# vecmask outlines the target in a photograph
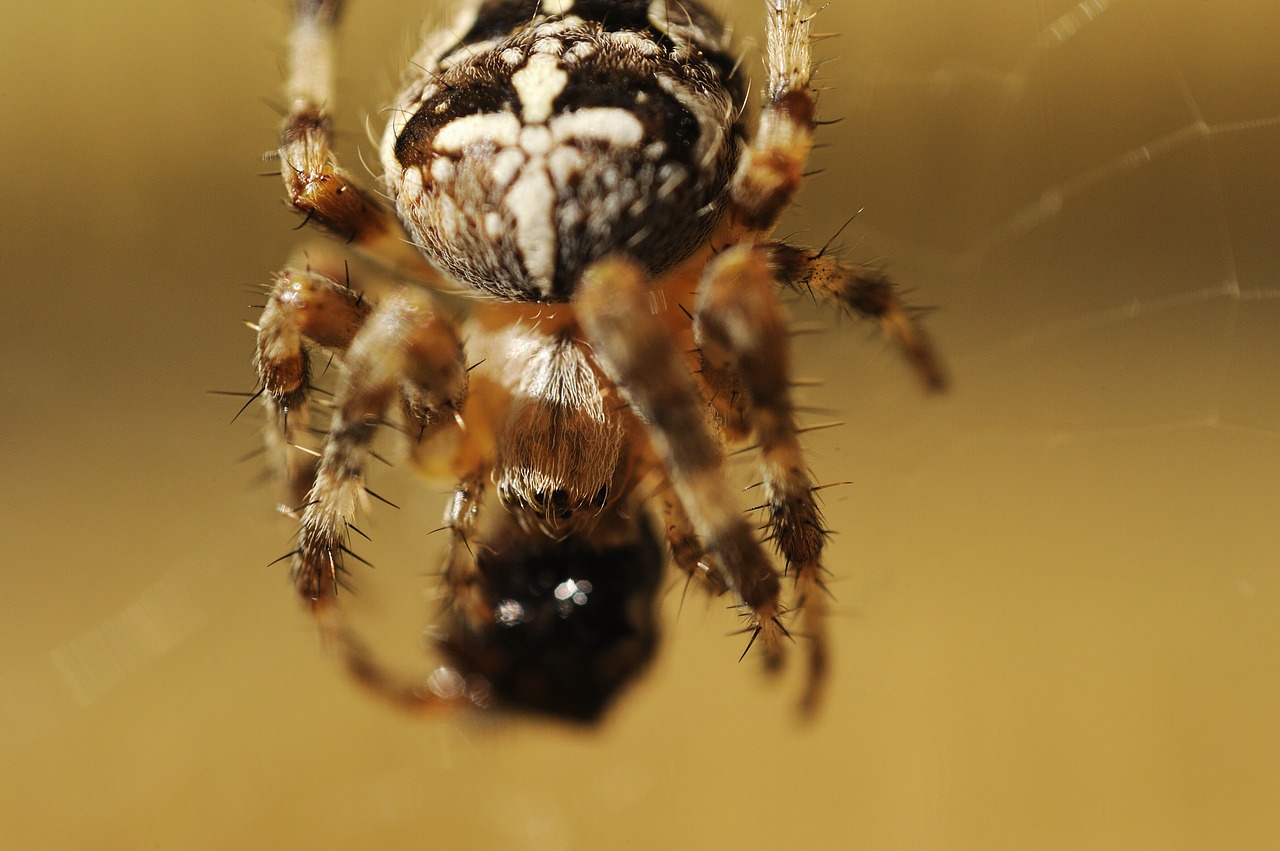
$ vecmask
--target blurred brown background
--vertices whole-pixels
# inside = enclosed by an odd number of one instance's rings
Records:
[[[801,306],[797,316],[828,331],[800,338],[802,374],[829,382],[808,401],[836,409],[848,425],[810,436],[818,477],[854,484],[827,492],[838,610],[836,672],[826,712],[808,729],[793,721],[794,677],[770,688],[744,663],[730,614],[669,595],[662,659],[598,733],[581,734],[542,724],[427,722],[401,716],[352,690],[325,656],[273,558],[288,548],[289,524],[272,513],[273,491],[253,486],[256,419],[227,424],[239,403],[204,391],[249,388],[253,292],[295,244],[277,180],[254,177],[275,133],[284,1],[73,3],[11,3],[0,18],[3,288],[4,608],[0,633],[0,846],[8,848],[700,847],[1031,848],[1259,848],[1280,846],[1280,370],[1280,65],[1280,10],[1273,1],[1129,0],[866,0],[834,3],[819,16],[827,91],[820,168],[783,231],[818,245],[861,208],[843,239],[855,259],[883,258],[922,303],[956,380],[949,397],[922,400],[899,361],[864,328]],[[361,572],[360,618],[408,664],[430,605],[418,592],[435,566],[441,488],[383,473],[380,487],[406,510],[374,512],[377,573]],[[350,166],[365,137],[432,2],[355,0],[343,39],[339,117]],[[755,2],[733,9],[744,37],[760,32]]]

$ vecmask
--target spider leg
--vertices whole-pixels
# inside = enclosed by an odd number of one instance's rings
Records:
[[[348,628],[335,600],[335,592],[344,581],[346,556],[360,560],[347,546],[356,512],[365,500],[364,475],[371,453],[371,440],[393,400],[399,399],[413,436],[427,435],[452,424],[465,399],[468,385],[462,347],[452,323],[435,313],[424,294],[409,290],[393,293],[367,315],[346,346],[342,375],[335,395],[333,415],[318,469],[302,512],[299,545],[292,558],[292,576],[296,589],[308,603],[323,633],[355,680],[384,699],[419,712],[461,707],[476,700],[457,673],[443,667],[424,683],[403,679],[382,667]]]
[[[288,41],[288,67],[286,89],[289,110],[282,128],[279,150],[280,170],[291,205],[305,217],[304,221],[368,253],[387,266],[431,281],[437,277],[409,240],[401,226],[375,193],[361,186],[337,164],[332,149],[332,127],[334,30],[342,9],[342,0],[294,0],[292,26]]]
[[[335,395],[333,415],[315,480],[302,513],[299,549],[293,560],[293,578],[298,592],[318,608],[334,597],[347,553],[348,531],[358,508],[365,501],[364,475],[371,452],[371,442],[392,400],[399,396],[424,428],[436,428],[452,423],[467,393],[467,378],[462,348],[451,322],[434,312],[423,294],[405,290],[390,296],[377,307],[353,338],[345,355],[344,370]]]
[[[904,303],[892,281],[880,270],[871,266],[848,263],[822,251],[815,251],[779,242],[771,242],[760,246],[767,254],[774,274],[780,282],[799,293],[811,295],[878,323],[882,332],[901,352],[927,391],[938,392],[946,389],[947,377],[941,361],[924,331],[914,319],[912,308]]]
[[[803,0],[768,0],[767,32],[766,36],[767,100],[761,114],[756,134],[740,163],[731,188],[731,218],[737,227],[759,234],[769,233],[799,187],[812,144],[816,105],[809,83],[811,70],[810,23]]]
[[[423,680],[397,676],[378,663],[369,649],[355,637],[347,626],[341,611],[335,605],[315,608],[315,618],[328,645],[337,651],[347,672],[353,680],[376,696],[409,711],[428,714],[455,711],[487,702],[489,695],[482,690],[474,689],[457,671],[447,667],[439,667]]]
[[[369,303],[356,291],[317,272],[287,268],[276,275],[258,325],[255,367],[268,417],[266,435],[269,456],[281,479],[288,483],[291,506],[299,505],[313,484],[318,459],[307,450],[299,450],[297,438],[308,430],[310,418],[310,359],[305,339],[336,351],[345,351],[371,311]]]
[[[756,134],[740,164],[731,187],[730,232],[736,232],[740,242],[768,235],[799,187],[811,147],[817,107],[811,85],[810,21],[803,0],[767,0],[767,98]],[[900,348],[928,391],[945,390],[946,378],[939,358],[886,277],[874,268],[845,263],[822,252],[811,252],[782,243],[771,243],[768,247],[776,276],[793,289],[808,291],[879,322],[884,333]]]
[[[648,427],[653,441],[664,462],[674,489],[709,557],[721,566],[729,582],[751,612],[750,628],[762,645],[767,666],[775,670],[782,664],[784,631],[779,621],[779,579],[736,501],[724,475],[724,450],[711,431],[705,402],[662,317],[656,314],[645,274],[630,260],[615,258],[598,261],[584,274],[577,306],[580,319],[597,360]]]
[[[657,497],[660,501],[665,528],[665,535],[673,562],[691,580],[704,584],[709,592],[719,595],[729,588],[723,572],[716,564],[710,563],[689,517],[670,483],[665,483]]]
[[[269,448],[275,448],[297,502],[303,502],[300,545],[293,557],[293,581],[310,605],[324,635],[355,680],[390,701],[423,711],[465,705],[471,698],[452,672],[443,669],[424,684],[402,680],[380,667],[346,625],[332,598],[343,573],[348,547],[348,531],[364,495],[363,478],[373,434],[392,401],[398,398],[410,436],[425,445],[436,431],[452,426],[466,394],[467,378],[461,347],[450,323],[432,313],[423,295],[398,293],[375,308],[357,291],[313,270],[286,269],[277,276],[259,324],[257,367],[271,421],[267,434]],[[306,340],[335,352],[343,359],[343,374],[335,399],[331,425],[321,458],[289,451],[297,434],[307,429],[309,369]]]
[[[475,548],[485,545],[476,538],[487,476],[479,472],[465,475],[457,484],[454,495],[446,509],[445,522],[451,534],[451,542],[444,573],[444,583],[448,593],[448,602],[459,614],[461,622],[471,628],[478,629],[493,621],[492,603],[484,593]]]
[[[718,255],[707,268],[699,292],[695,323],[696,337],[703,362],[732,377],[742,388],[745,415],[755,436],[761,458],[764,498],[769,517],[770,534],[798,590],[796,604],[808,643],[808,675],[801,707],[808,713],[817,707],[828,668],[829,650],[825,627],[826,599],[821,558],[827,534],[800,443],[789,385],[791,374],[787,330],[765,254],[753,246],[737,246]]]
[[[741,381],[735,370],[712,359],[699,347],[693,352],[697,362],[697,378],[702,387],[709,404],[715,412],[717,423],[726,441],[732,443],[742,440],[750,434],[750,427],[747,401]],[[695,328],[698,320],[694,317]]]

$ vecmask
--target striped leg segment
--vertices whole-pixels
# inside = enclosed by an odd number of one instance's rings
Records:
[[[742,513],[725,477],[723,449],[712,433],[707,418],[707,407],[667,326],[653,309],[644,273],[631,261],[614,258],[597,262],[585,275],[577,304],[579,316],[596,358],[645,423],[666,466],[673,488],[708,556],[722,568],[731,585],[751,611],[753,640],[759,638],[768,668],[775,669],[781,665],[785,632],[779,622],[779,578]]]
[[[348,533],[357,511],[366,498],[364,479],[373,437],[393,399],[412,399],[423,424],[452,422],[466,395],[467,377],[461,344],[451,323],[434,313],[423,295],[403,291],[386,299],[369,317],[349,345],[334,402],[334,412],[315,481],[303,511],[299,548],[293,559],[293,578],[298,592],[317,607],[331,600],[344,572]]]
[[[917,376],[922,386],[929,392],[940,392],[946,389],[947,377],[941,361],[925,332],[915,320],[913,309],[904,303],[896,287],[882,272],[874,267],[847,263],[833,256],[780,242],[774,242],[761,246],[777,279],[793,290],[829,302],[879,324],[882,332],[900,351]]]
[[[809,84],[811,71],[810,20],[802,0],[767,0],[767,98],[756,135],[739,166],[732,189],[732,218],[741,228],[760,234],[769,234],[799,187],[811,148],[815,118],[815,100]]]
[[[697,581],[705,586],[710,593],[718,595],[727,590],[728,586],[722,569],[709,561],[690,519],[671,486],[667,483],[657,497],[661,504],[666,538],[673,562],[688,578],[689,582]]]
[[[279,151],[281,173],[291,205],[305,216],[305,221],[373,255],[389,267],[434,277],[393,216],[374,193],[358,184],[337,165],[332,149],[332,128],[334,31],[343,4],[338,0],[295,0],[293,21],[288,44],[287,115],[282,130]]]
[[[444,582],[448,592],[448,604],[458,612],[460,622],[477,630],[493,620],[493,603],[483,593],[475,548],[482,545],[477,536],[480,515],[488,475],[476,472],[463,477],[457,484],[454,495],[446,510],[445,523],[452,536],[444,573]]]
[[[791,379],[787,330],[765,254],[752,246],[737,246],[717,256],[706,270],[699,294],[695,323],[697,341],[704,361],[731,376],[741,385],[745,403],[744,411],[759,448],[770,534],[797,588],[797,608],[809,646],[807,683],[801,707],[808,712],[816,708],[827,673],[829,652],[825,627],[826,595],[821,557],[827,534],[800,444],[789,384]]]
[[[319,273],[288,268],[277,275],[272,284],[267,303],[259,320],[255,365],[268,417],[267,439],[270,462],[288,485],[291,504],[298,505],[312,486],[316,469],[316,458],[307,451],[297,449],[298,436],[306,433],[310,420],[310,359],[306,342],[311,342],[338,352],[346,350],[369,315],[371,307],[358,292]]]

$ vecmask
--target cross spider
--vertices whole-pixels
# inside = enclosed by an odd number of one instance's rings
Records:
[[[769,237],[800,184],[816,122],[810,79],[810,25],[801,0],[767,0],[766,97],[752,136],[743,114],[747,86],[721,23],[694,0],[472,0],[415,54],[380,145],[385,198],[362,187],[334,161],[330,118],[332,39],[342,0],[294,0],[280,165],[289,200],[306,221],[378,262],[390,284],[357,292],[334,264],[299,263],[277,274],[257,328],[256,368],[268,416],[268,448],[298,507],[298,546],[290,555],[292,581],[358,682],[422,711],[483,704],[591,723],[650,660],[656,644],[656,602],[668,553],[678,568],[713,591],[731,591],[767,670],[779,669],[792,631],[806,643],[805,711],[816,707],[828,666],[822,555],[826,532],[801,448],[791,395],[788,334],[776,291],[786,287],[876,320],[931,390],[944,384],[938,360],[887,280],[876,271]],[[375,432],[396,407],[415,461],[458,482],[445,516],[452,538],[443,573],[446,602],[436,645],[446,664],[421,683],[401,678],[380,664],[345,627],[335,595],[346,579],[356,516],[370,495],[364,480]],[[751,437],[759,458],[767,532],[795,586],[790,611],[781,604],[781,579],[725,476],[725,443]],[[296,451],[313,405],[308,352],[326,349],[341,369],[320,453]],[[451,287],[476,294],[465,321],[455,324],[432,292]]]

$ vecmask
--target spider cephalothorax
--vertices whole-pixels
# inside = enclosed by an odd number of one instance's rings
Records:
[[[299,545],[291,555],[293,580],[359,680],[384,695],[422,710],[475,704],[593,721],[653,655],[660,569],[669,560],[709,589],[733,593],[769,669],[779,667],[791,617],[809,649],[804,707],[815,707],[827,669],[822,555],[826,532],[799,441],[780,288],[799,290],[880,322],[931,390],[944,383],[935,356],[887,280],[875,271],[769,238],[801,180],[816,121],[809,81],[809,23],[800,0],[769,0],[766,98],[753,133],[740,114],[746,86],[720,23],[694,0],[473,0],[415,55],[383,138],[381,157],[390,208],[336,167],[331,151],[329,61],[341,0],[295,0],[289,85],[290,107],[278,153],[290,201],[311,223],[351,244],[387,271],[356,283],[382,294],[374,303],[350,284],[339,262],[316,259],[278,274],[258,327],[257,369],[269,417],[268,446],[299,503]],[[385,670],[351,635],[333,598],[345,575],[355,517],[366,501],[365,473],[373,436],[396,408],[418,465],[457,482],[445,519],[453,538],[444,571],[446,608],[436,633],[445,665],[418,681]],[[341,366],[329,424],[318,453],[294,449],[311,413],[308,348],[326,348]],[[759,460],[766,530],[760,536],[725,480],[725,443],[752,438]],[[481,296],[460,325],[443,313],[429,290],[459,287]],[[762,537],[772,541],[795,588],[790,610],[782,605],[781,574],[763,550]]]

